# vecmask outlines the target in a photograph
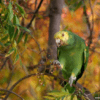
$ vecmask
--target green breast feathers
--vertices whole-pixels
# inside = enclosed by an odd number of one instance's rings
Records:
[[[88,60],[89,53],[88,48],[89,47],[86,47],[84,40],[77,35],[76,35],[73,33],[69,31],[61,31],[57,32],[54,36],[55,42],[56,40],[57,48],[57,55],[58,61],[56,60],[52,63],[60,64],[64,78],[69,80],[69,83],[71,87],[72,85],[73,81],[75,84],[77,80],[81,77],[83,73],[86,68]]]

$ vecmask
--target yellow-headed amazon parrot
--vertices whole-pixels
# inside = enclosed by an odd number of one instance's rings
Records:
[[[77,80],[81,77],[83,73],[86,68],[88,61],[89,53],[88,46],[85,45],[85,41],[82,38],[75,34],[69,31],[65,30],[64,31],[60,31],[56,33],[55,32],[54,38],[56,42],[57,46],[57,56],[58,60],[54,60],[53,63],[55,64],[59,64],[62,70],[62,73],[64,78],[69,80],[69,83],[67,87],[65,87],[69,90],[70,94],[72,90],[73,91],[72,83],[73,84],[74,83],[75,84]]]

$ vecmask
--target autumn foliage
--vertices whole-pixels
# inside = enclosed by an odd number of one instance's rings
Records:
[[[31,25],[28,29],[23,27],[27,27],[27,26],[31,20],[41,0],[15,0],[11,0],[12,4],[13,14],[17,16],[18,18],[20,27],[19,26],[15,26],[14,25],[15,31],[20,30],[17,37],[13,39],[15,40],[7,41],[11,39],[9,37],[4,39],[4,37],[7,35],[2,33],[4,32],[3,27],[7,24],[6,22],[2,23],[2,24],[2,28],[0,23],[0,88],[7,89],[9,90],[12,85],[20,79],[25,76],[31,74],[35,74],[31,77],[27,78],[14,87],[13,92],[17,93],[18,94],[26,100],[44,100],[44,96],[47,96],[49,91],[57,90],[61,92],[63,88],[59,83],[59,79],[55,81],[53,76],[45,75],[43,73],[37,74],[39,72],[38,69],[39,61],[43,58],[41,57],[46,57],[47,53],[49,31],[48,33],[49,27],[49,12],[50,0],[43,0],[43,1],[40,8],[33,21]],[[86,42],[87,46],[90,40],[89,35],[90,37],[90,30],[86,18],[88,16],[89,22],[91,26],[90,27],[91,29],[93,25],[93,27],[92,42],[90,46],[89,51],[90,54],[88,64],[86,69],[82,77],[78,82],[88,89],[94,97],[99,95],[100,93],[100,40],[100,9],[100,0],[90,0],[91,2],[91,6],[88,0],[85,3],[87,16],[85,15],[84,14],[84,10],[82,4],[78,9],[74,10],[69,9],[69,8],[73,3],[69,5],[65,4],[62,10],[61,21],[60,26],[60,30],[66,29],[69,30],[83,38]],[[9,2],[5,0],[6,4],[3,4],[5,5],[0,4],[0,22],[2,21],[1,20],[6,14],[7,13],[6,8],[9,4]],[[19,100],[19,99],[16,95],[10,94],[8,98],[8,100]],[[5,92],[0,90],[0,98],[4,98],[7,93],[8,92]],[[18,6],[19,4],[25,12],[25,14],[20,12],[20,7],[18,10]],[[51,64],[47,58],[46,59],[45,66]],[[21,39],[19,38],[21,33],[20,34],[21,31],[25,33],[22,35]],[[5,43],[8,43],[8,41],[10,44],[5,45]],[[11,49],[16,48],[16,51],[13,50]],[[54,75],[58,74],[55,71]],[[17,1],[18,5],[14,6],[16,5],[16,1]],[[1,69],[2,65],[4,67]],[[8,51],[12,50],[11,52]]]

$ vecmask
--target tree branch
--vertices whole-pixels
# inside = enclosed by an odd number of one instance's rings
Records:
[[[90,46],[92,42],[92,38],[94,27],[94,22],[93,18],[94,18],[92,5],[91,2],[91,0],[89,0],[90,8],[91,8],[92,20],[90,31],[89,42],[88,46],[90,47]]]
[[[34,40],[38,46],[40,53],[42,51],[40,45],[35,38],[31,35],[32,39],[34,39]]]
[[[8,57],[7,57],[4,62],[0,69],[0,72],[2,70],[6,63],[8,59]]]
[[[35,10],[37,5],[37,0],[35,0]]]
[[[86,8],[85,1],[83,0],[83,12],[86,18],[86,22],[89,29],[90,36],[88,37],[89,41],[88,43],[89,49],[92,42],[92,38],[94,27],[93,12],[93,9],[91,3],[91,1],[89,0],[90,8],[91,8],[92,18],[92,24],[90,23],[89,18],[89,17],[86,12]]]
[[[15,66],[14,66],[11,58],[9,56],[9,60],[12,67],[11,69],[11,73],[9,75],[8,80],[7,84],[8,83],[6,88],[7,90],[11,82],[14,71]],[[10,65],[9,64],[9,66],[10,66]]]
[[[29,75],[28,75],[20,79],[14,84],[12,86],[9,90],[10,91],[12,91],[14,88],[16,86],[22,81],[32,76],[35,76],[39,74],[31,74]],[[10,94],[10,93],[9,91],[3,100],[7,100],[7,99]]]
[[[24,100],[20,95],[16,94],[16,93],[9,90],[0,88],[0,91],[3,91],[14,94],[15,95],[21,99],[22,100]]]
[[[89,18],[86,12],[86,8],[85,1],[83,0],[83,12],[86,18],[86,22],[88,26],[88,27],[90,31],[91,26],[90,25]]]
[[[38,12],[39,8],[40,8],[43,1],[44,0],[41,0],[39,4],[39,5],[34,13],[34,14],[30,22],[26,27],[27,28],[29,28],[31,26],[32,22],[36,16],[36,15]]]

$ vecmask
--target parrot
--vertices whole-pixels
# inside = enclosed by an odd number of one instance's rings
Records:
[[[83,74],[83,73],[87,66],[89,54],[89,47],[85,45],[85,40],[84,40],[80,37],[74,33],[70,32],[72,31],[63,30],[61,31],[60,31],[54,34],[54,38],[57,46],[57,60],[54,60],[53,63],[59,65],[60,65],[60,66],[62,72],[62,76],[63,74],[64,79],[68,79],[69,82],[68,83],[66,87],[70,93],[73,93],[75,89],[76,88],[72,87],[72,84],[76,84],[76,83],[78,80]]]

